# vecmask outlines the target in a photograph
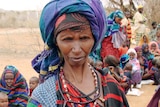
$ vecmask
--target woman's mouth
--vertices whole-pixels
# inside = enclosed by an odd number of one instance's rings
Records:
[[[70,57],[71,61],[75,62],[79,62],[83,60],[85,58],[83,57],[71,57],[71,59]]]

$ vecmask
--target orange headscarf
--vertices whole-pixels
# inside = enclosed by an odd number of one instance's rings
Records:
[[[144,35],[143,35],[140,40],[138,46],[142,46],[144,44],[149,44],[150,42],[148,36]],[[144,41],[144,37],[146,37],[146,42]]]

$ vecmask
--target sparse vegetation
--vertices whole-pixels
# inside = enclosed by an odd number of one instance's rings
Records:
[[[0,10],[0,28],[37,28],[39,23],[38,23],[39,21],[40,11],[10,11]]]

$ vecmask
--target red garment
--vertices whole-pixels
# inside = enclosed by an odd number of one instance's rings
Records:
[[[117,81],[109,74],[107,73],[102,75],[101,76],[101,81],[99,81],[102,85],[103,94],[104,106],[107,107],[129,107],[128,102],[124,93],[124,91]],[[79,102],[83,103],[89,101],[91,101],[91,102],[84,104],[78,104],[74,103],[74,107],[93,107],[93,100],[92,102],[90,96],[88,96],[81,91],[68,81],[66,81],[68,92],[70,95],[71,101]],[[58,78],[56,83],[57,97],[57,107],[61,107],[64,106],[65,103],[67,105],[64,107],[72,107],[72,105],[73,103],[67,102],[68,100],[67,94],[66,94],[63,82],[61,81],[64,81],[60,78]],[[103,107],[97,103],[96,106],[97,107]],[[61,92],[65,92],[63,94],[63,98]],[[58,86],[58,82],[59,80],[60,84]],[[65,98],[66,100],[65,102],[64,100]],[[84,97],[79,97],[82,96]],[[96,75],[98,75],[97,73]]]
[[[33,89],[29,89],[29,96],[31,96],[33,91]]]
[[[118,48],[114,48],[113,45],[112,41],[111,43],[112,37],[113,36],[109,36],[105,38],[104,38],[102,42],[100,56],[101,54],[102,59],[106,58],[105,57],[109,55],[113,55],[114,56],[118,59],[120,58],[119,53],[119,52]]]
[[[120,47],[119,50],[119,55],[120,57],[125,54],[127,53],[128,49],[127,45],[126,47]]]

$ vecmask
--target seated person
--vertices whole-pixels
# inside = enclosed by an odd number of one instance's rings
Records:
[[[153,41],[151,43],[150,41],[149,47],[149,51],[153,54],[155,58],[160,58],[160,50],[158,46],[157,42]]]
[[[127,78],[126,79],[128,86],[129,87],[125,87],[126,94],[130,88],[131,90],[131,86],[134,82],[132,80],[132,67],[133,67],[131,63],[127,62],[129,63],[125,63],[127,64],[124,66],[123,72],[124,70],[124,74]]]
[[[127,76],[128,79],[131,79],[132,67],[133,67],[131,63],[128,62],[125,66],[123,70],[124,71],[124,75]]]
[[[139,61],[141,69],[142,75],[146,73],[147,71],[148,73],[149,66],[148,68],[149,64],[149,63],[147,59],[143,56],[142,55],[142,48],[139,46],[138,46],[134,48],[137,54],[137,58]]]
[[[137,58],[137,54],[135,50],[136,49],[130,48],[127,52],[127,53],[130,57],[129,62],[130,63],[132,64],[132,81],[134,82],[134,86],[138,88],[142,87],[140,85],[142,77],[141,74],[141,69],[139,61]]]
[[[157,85],[160,84],[160,69],[159,71],[160,65],[160,60],[154,59],[152,61],[152,66],[150,70],[145,74],[143,75],[142,79],[145,80],[149,79],[154,80],[154,81],[153,85]]]
[[[148,61],[152,61],[150,60],[154,59],[154,55],[150,52],[149,47],[149,45],[147,44],[143,44],[142,47],[142,56],[144,56]]]
[[[122,88],[123,88],[125,93],[128,92],[125,90],[128,86],[128,83],[127,78],[124,74],[123,70],[119,67],[119,60],[115,57],[112,55],[108,55],[104,60],[104,66],[109,68],[110,70],[110,74],[118,81]]]
[[[9,104],[8,100],[8,98],[7,94],[6,94],[2,92],[0,92],[0,107],[8,107],[8,102]]]

